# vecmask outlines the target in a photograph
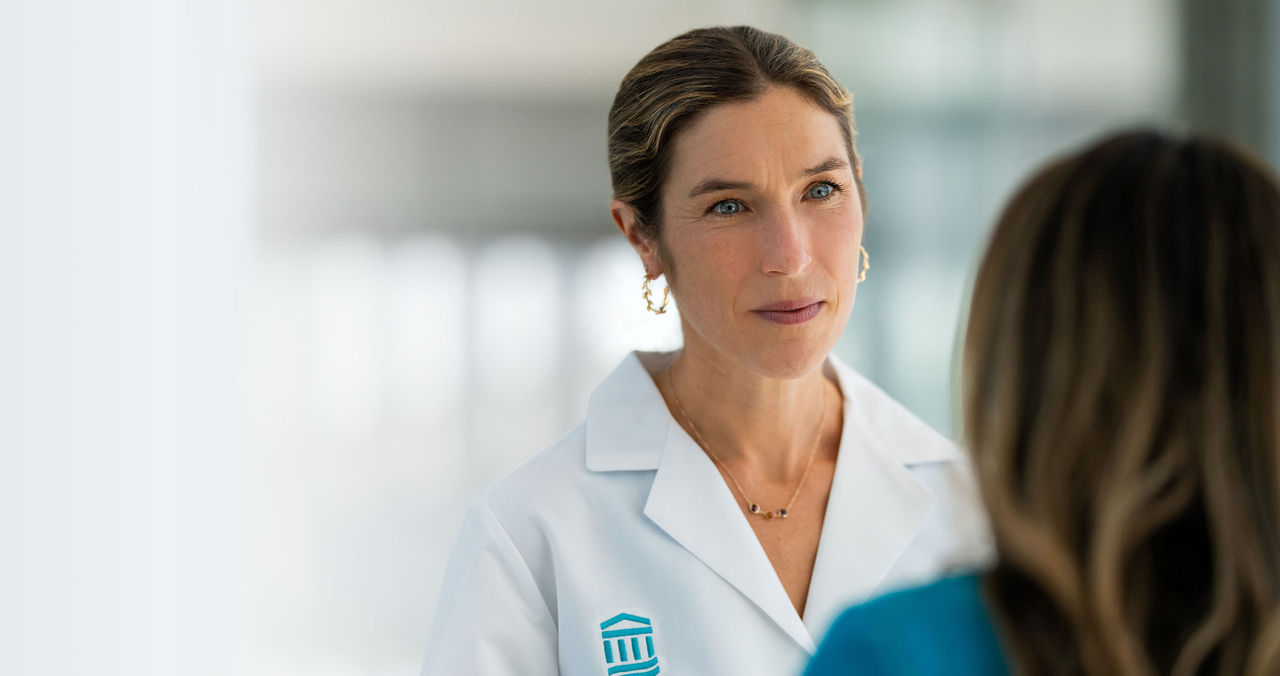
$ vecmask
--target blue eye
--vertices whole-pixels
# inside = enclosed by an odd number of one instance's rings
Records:
[[[834,186],[829,183],[824,182],[813,185],[809,190],[808,193],[808,197],[815,199],[824,199],[830,196],[834,190]]]
[[[718,202],[711,207],[710,211],[718,215],[734,215],[740,212],[742,208],[741,203],[735,199],[729,199]]]

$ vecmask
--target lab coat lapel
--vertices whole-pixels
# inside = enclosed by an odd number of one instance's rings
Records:
[[[817,633],[822,631],[842,607],[864,600],[874,592],[915,537],[934,505],[935,498],[906,467],[886,455],[858,425],[846,425],[810,586],[806,608],[806,624]]]
[[[926,428],[913,417],[893,418],[904,415],[906,410],[833,357],[832,361],[845,396],[841,446],[806,604],[805,623],[813,635],[820,636],[845,606],[865,600],[874,593],[910,545],[935,506],[936,498],[909,468],[904,459],[933,461],[952,460],[950,448],[942,438]],[[904,450],[890,448],[888,444],[910,444],[916,437],[926,442]]]
[[[798,616],[763,549],[712,461],[672,418],[638,352],[630,354],[592,396],[587,419],[587,466],[594,471],[656,471],[644,511],[649,519],[751,601],[805,650],[814,651],[814,636],[820,635],[843,607],[873,595],[916,536],[937,500],[910,470],[912,464],[958,460],[956,448],[833,355],[828,360],[844,394],[844,422],[839,454],[803,620]]]
[[[767,556],[741,511],[735,498],[710,459],[675,421],[670,420],[662,454],[644,511],[647,516],[682,546],[749,599],[800,646],[812,654],[815,648],[813,639],[795,610]]]

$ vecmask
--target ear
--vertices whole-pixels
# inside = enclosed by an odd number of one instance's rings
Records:
[[[610,202],[610,210],[613,220],[627,240],[640,257],[650,278],[655,278],[664,273],[658,255],[657,243],[649,238],[641,232],[635,213],[631,206],[621,201],[615,199]]]
[[[861,158],[860,157],[855,168],[858,180],[862,180],[863,176],[863,171]]]

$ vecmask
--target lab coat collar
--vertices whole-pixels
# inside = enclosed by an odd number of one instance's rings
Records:
[[[651,375],[673,360],[676,352],[646,352],[632,351],[591,394],[586,421],[586,465],[592,472],[657,470],[667,436],[667,426],[673,419]],[[845,429],[849,428],[852,409],[854,420],[879,442],[880,449],[903,465],[960,460],[961,456],[954,445],[930,428],[832,353],[823,368],[834,374],[843,394],[846,413]]]
[[[656,470],[664,445],[668,425],[673,419],[649,371],[641,361],[641,357],[670,360],[674,353],[649,353],[631,352],[597,388],[590,397],[586,422],[586,465],[592,472]]]
[[[914,538],[937,500],[907,466],[960,459],[957,449],[833,355],[824,366],[837,380],[844,395],[844,421],[838,460],[803,620],[796,612],[763,549],[713,463],[670,414],[639,354],[633,352],[591,396],[587,424],[587,467],[594,471],[657,470],[644,510],[649,519],[749,599],[807,652],[814,652],[815,641],[841,607],[872,595]],[[670,355],[644,355],[651,364]]]

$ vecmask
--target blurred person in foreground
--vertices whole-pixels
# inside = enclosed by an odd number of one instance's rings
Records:
[[[964,428],[996,537],[998,561],[992,569],[877,598],[842,614],[807,671],[807,676],[842,674],[1280,674],[1280,188],[1265,165],[1219,142],[1139,131],[1114,136],[1041,170],[1017,193],[1002,215],[977,275],[964,350]]]
[[[680,308],[683,348],[676,352],[630,354],[592,394],[584,424],[485,491],[474,503],[450,562],[423,674],[612,676],[793,674],[801,670],[839,610],[882,589],[918,583],[957,563],[989,559],[989,533],[967,462],[958,448],[833,355],[868,264],[862,241],[865,207],[849,96],[812,53],[780,36],[745,27],[692,30],[652,50],[624,77],[609,115],[609,161],[613,184],[612,218],[640,258],[637,310],[667,311],[666,292],[649,291],[651,282],[664,276]]]

